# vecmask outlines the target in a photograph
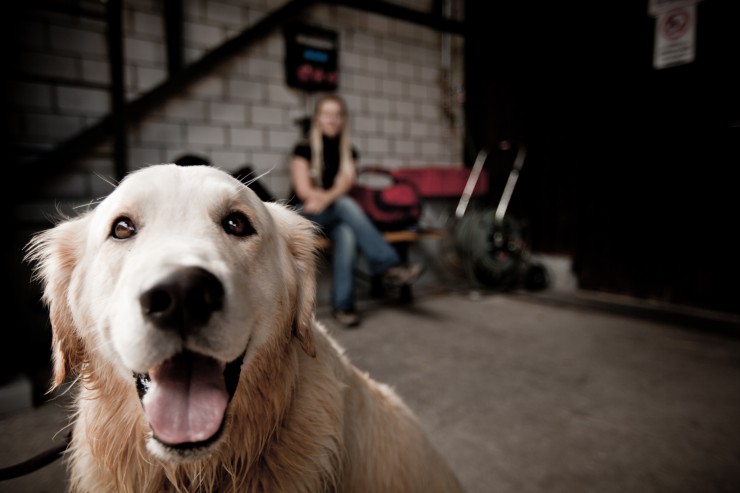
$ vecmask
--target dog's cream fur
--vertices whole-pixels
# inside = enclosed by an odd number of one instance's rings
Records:
[[[454,474],[431,444],[413,414],[389,387],[379,384],[355,368],[314,316],[316,235],[313,225],[283,205],[261,202],[253,192],[223,171],[207,166],[154,165],[132,173],[92,211],[62,221],[30,241],[27,259],[34,263],[50,313],[53,329],[54,386],[60,386],[70,375],[75,377],[73,440],[66,454],[72,490],[87,492],[147,492],[178,491],[406,493],[454,492],[462,490]],[[133,373],[143,373],[186,348],[225,363],[243,357],[238,384],[223,419],[223,432],[212,442],[185,452],[172,449],[155,438],[137,394]],[[156,329],[141,312],[140,293],[183,266],[198,266],[210,272],[223,284],[224,306],[210,317],[205,327],[189,333]],[[234,211],[245,215],[255,232],[244,237],[227,234],[222,220]],[[111,231],[120,216],[136,226],[136,234],[129,238],[112,238]]]

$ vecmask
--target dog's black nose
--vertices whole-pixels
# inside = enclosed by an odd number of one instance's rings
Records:
[[[198,267],[184,267],[174,272],[140,296],[140,302],[144,315],[152,321],[159,328],[184,332],[207,323],[212,313],[222,308],[224,291],[221,283],[213,274],[206,270]]]

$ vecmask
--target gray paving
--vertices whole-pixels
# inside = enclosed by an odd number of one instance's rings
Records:
[[[436,445],[449,460],[469,493],[577,493],[644,492],[697,493],[740,492],[740,338],[735,331],[720,332],[573,305],[553,303],[532,295],[429,291],[417,291],[411,305],[365,299],[360,303],[364,323],[356,330],[345,330],[334,323],[324,302],[317,313],[354,362],[372,376],[393,386],[416,412]],[[14,413],[0,418],[0,465],[8,465],[48,446],[64,422],[63,400],[37,409]],[[64,474],[59,461],[29,476],[0,483],[0,492],[64,492]]]

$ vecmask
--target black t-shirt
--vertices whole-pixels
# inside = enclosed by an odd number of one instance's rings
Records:
[[[322,180],[322,185],[324,189],[330,189],[339,170],[339,164],[340,160],[339,153],[339,138],[333,138],[323,137],[323,150],[324,156]],[[302,141],[294,147],[293,155],[303,157],[311,164],[312,152],[308,141]],[[352,150],[352,156],[356,161],[359,154],[353,145]]]

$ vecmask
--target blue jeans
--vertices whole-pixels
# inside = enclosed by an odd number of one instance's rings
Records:
[[[325,233],[333,242],[333,258],[332,305],[335,310],[348,311],[355,311],[354,284],[354,272],[358,250],[364,255],[372,276],[381,274],[390,267],[400,264],[401,260],[395,249],[385,241],[382,235],[357,203],[350,197],[344,195],[319,214],[304,214],[300,205],[297,210],[310,220],[320,225]]]

